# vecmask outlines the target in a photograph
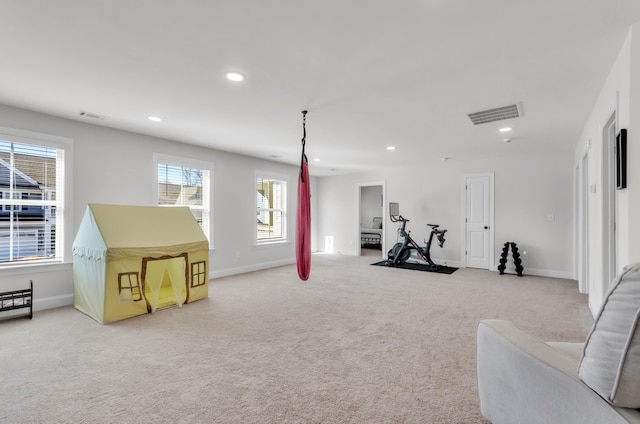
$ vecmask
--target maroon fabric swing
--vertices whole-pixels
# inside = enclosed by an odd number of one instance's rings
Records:
[[[308,161],[305,153],[306,135],[306,118],[307,110],[302,111],[303,117],[303,129],[302,148],[301,163],[298,184],[298,202],[297,215],[296,238],[296,254],[298,275],[301,280],[306,281],[310,277],[311,259],[310,202],[310,184],[308,172]]]

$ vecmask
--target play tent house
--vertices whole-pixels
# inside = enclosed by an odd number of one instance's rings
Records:
[[[161,308],[188,303],[208,297],[208,241],[188,207],[153,207],[89,204],[87,208],[73,245],[74,307],[103,324],[153,312]]]

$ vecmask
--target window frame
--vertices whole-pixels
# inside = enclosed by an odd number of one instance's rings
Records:
[[[288,203],[289,179],[287,175],[264,171],[256,170],[254,180],[254,204],[256,210],[260,209],[257,202],[258,182],[258,178],[276,180],[284,182],[284,190],[281,208],[268,208],[271,210],[280,210],[282,213],[282,228],[283,236],[279,238],[258,239],[258,226],[254,219],[254,238],[256,246],[265,246],[269,245],[289,243],[289,235],[288,226],[289,222],[288,215]]]
[[[144,299],[142,287],[140,280],[140,273],[136,271],[137,272],[123,272],[118,274],[119,303],[133,303],[142,301]],[[123,291],[127,291],[125,290],[130,290],[130,299],[123,299]],[[123,283],[125,275],[130,286],[124,286]],[[135,276],[135,286],[132,281],[131,276]],[[133,293],[137,289],[137,296]]]
[[[158,170],[159,164],[165,164],[171,166],[175,166],[200,169],[208,173],[208,178],[205,182],[203,179],[202,196],[203,207],[202,214],[203,220],[207,220],[204,231],[209,243],[209,249],[213,250],[214,246],[213,237],[213,197],[210,192],[213,186],[214,170],[213,163],[195,159],[173,155],[160,153],[153,153],[153,186],[152,190],[153,196],[153,204],[159,207],[159,195],[158,191],[160,178],[159,180]],[[170,206],[161,206],[165,208]]]
[[[207,261],[197,261],[190,263],[191,268],[190,277],[191,279],[190,284],[191,288],[194,288],[204,286],[208,282],[207,265]]]
[[[17,260],[6,262],[0,262],[0,276],[18,275],[26,268],[40,268],[44,271],[43,265],[48,270],[63,264],[65,268],[72,263],[73,225],[73,139],[66,137],[0,126],[0,140],[18,144],[47,147],[56,149],[58,154],[56,166],[63,169],[57,169],[57,200],[54,206],[56,221],[56,252],[54,258],[42,258],[30,260]],[[27,204],[38,201],[32,200],[27,200]],[[58,195],[61,189],[63,195]]]

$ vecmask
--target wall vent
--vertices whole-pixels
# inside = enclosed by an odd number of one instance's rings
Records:
[[[103,120],[107,117],[100,115],[84,111],[80,111],[80,116],[87,118],[97,119],[99,120]]]
[[[468,114],[469,117],[473,123],[475,125],[520,117],[522,116],[522,108],[520,103],[477,112]]]

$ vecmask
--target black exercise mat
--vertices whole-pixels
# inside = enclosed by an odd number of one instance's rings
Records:
[[[429,265],[417,263],[406,263],[394,265],[388,265],[389,262],[385,260],[380,262],[374,263],[371,265],[381,266],[385,266],[391,268],[397,268],[414,270],[432,272],[440,273],[445,274],[451,274],[459,268],[450,267],[446,266],[439,266],[436,270],[432,269]]]

